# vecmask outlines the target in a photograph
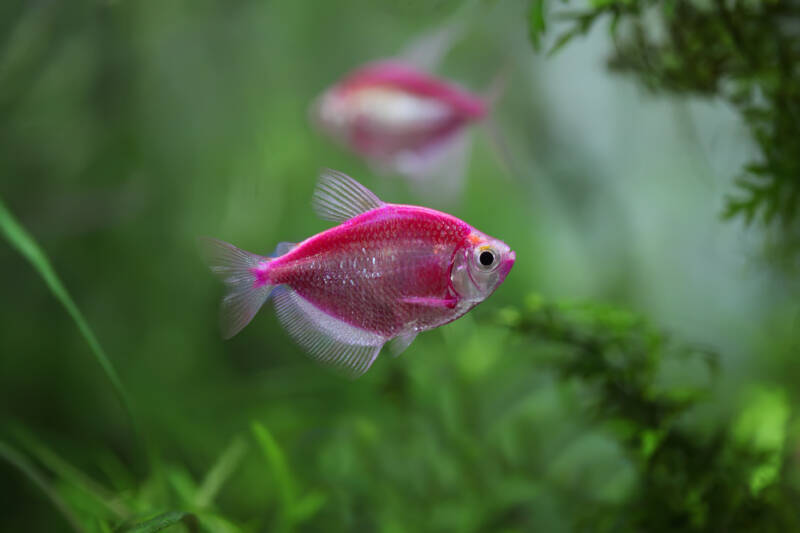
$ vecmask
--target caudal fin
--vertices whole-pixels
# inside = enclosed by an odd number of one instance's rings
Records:
[[[226,285],[227,292],[222,301],[220,312],[220,325],[223,338],[228,339],[234,336],[249,323],[268,298],[274,286],[268,283],[266,267],[271,258],[249,253],[221,240],[201,236],[199,242],[202,253],[212,272],[218,275]]]

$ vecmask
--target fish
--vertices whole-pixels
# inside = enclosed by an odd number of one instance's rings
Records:
[[[422,206],[385,203],[360,183],[343,173],[327,169],[321,173],[311,204],[319,217],[339,224],[298,243],[281,242],[269,257],[248,252],[223,241],[207,237],[201,239],[202,250],[211,269],[227,286],[220,313],[223,338],[231,338],[245,327],[269,298],[274,302],[277,317],[287,332],[311,357],[354,379],[368,370],[386,344],[396,356],[406,349],[420,332],[433,329],[458,319],[492,294],[504,282],[516,259],[515,253],[507,244],[482,232],[454,216]]]
[[[435,178],[445,181],[446,188],[455,194],[460,187],[470,150],[469,126],[484,121],[489,113],[490,101],[451,82],[432,75],[412,64],[401,59],[391,59],[368,63],[351,72],[322,93],[312,105],[310,114],[314,123],[321,132],[362,158],[379,174],[393,174],[406,177],[418,182]]]

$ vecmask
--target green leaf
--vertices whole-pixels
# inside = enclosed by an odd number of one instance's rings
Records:
[[[232,522],[220,515],[208,512],[201,512],[203,511],[197,513],[197,518],[199,523],[203,530],[206,530],[210,533],[241,533],[243,530]],[[253,529],[247,529],[247,531],[253,531]]]
[[[195,499],[195,505],[200,508],[204,508],[211,504],[221,488],[239,465],[247,450],[247,444],[242,437],[237,436],[224,451],[206,476],[196,494]]]
[[[128,507],[103,486],[63,459],[23,428],[18,427],[11,430],[26,450],[59,477],[61,481],[70,484],[109,510],[119,518],[129,515],[130,511]]]
[[[166,478],[178,497],[181,505],[190,505],[195,501],[197,492],[197,487],[195,482],[187,470],[181,467],[174,466],[166,469]]]
[[[553,56],[573,38],[578,35],[582,33],[581,27],[576,26],[565,32],[559,36],[554,44],[551,48],[547,53],[548,57]]]
[[[293,508],[291,513],[294,522],[299,523],[311,518],[324,506],[327,501],[327,497],[324,493],[316,491],[312,491],[298,501]]]
[[[642,432],[641,437],[640,453],[645,460],[649,459],[657,449],[665,435],[663,430],[656,431],[656,430],[649,429]]]
[[[539,51],[541,47],[541,38],[546,30],[545,5],[545,0],[532,0],[529,15],[529,37],[533,46],[536,51]]]
[[[36,485],[50,500],[53,504],[62,514],[73,530],[80,532],[85,531],[78,519],[70,508],[59,494],[51,485],[47,479],[26,457],[4,442],[0,441],[0,459],[4,460],[13,466],[22,473]]]
[[[252,429],[256,440],[266,459],[272,473],[283,508],[286,510],[293,508],[294,492],[294,487],[288,464],[280,447],[266,427],[257,422],[252,422]]]
[[[179,523],[185,524],[190,532],[194,532],[198,530],[197,525],[197,519],[193,514],[180,511],[170,511],[143,522],[127,526],[123,526],[115,530],[115,533],[154,533],[163,530]]]
[[[108,378],[130,418],[135,432],[140,435],[130,400],[114,367],[90,327],[53,268],[46,255],[33,238],[8,210],[0,198],[0,232],[17,251],[30,263],[43,279],[52,294],[63,306],[72,319]]]
[[[787,428],[790,412],[787,397],[782,389],[756,389],[750,393],[745,407],[739,416],[733,428],[733,434],[738,443],[762,455],[763,459],[752,471],[750,477],[750,487],[752,494],[758,494],[762,489],[776,481],[780,473],[783,451],[786,439]]]

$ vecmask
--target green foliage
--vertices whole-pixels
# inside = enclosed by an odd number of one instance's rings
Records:
[[[30,263],[43,279],[51,293],[63,306],[72,319],[89,346],[92,353],[110,381],[113,388],[127,412],[136,429],[136,420],[131,402],[113,365],[84,317],[56,273],[46,255],[33,238],[8,210],[0,198],[0,231],[9,243],[13,247]]]
[[[238,465],[246,446],[241,438],[236,438],[207,475],[199,488],[182,467],[160,464],[159,469],[137,487],[128,487],[118,492],[91,478],[61,458],[51,449],[23,430],[16,430],[16,438],[47,471],[42,472],[28,459],[5,444],[0,443],[0,457],[16,466],[33,482],[41,488],[61,511],[74,530],[83,532],[106,531],[138,533],[156,532],[182,523],[189,532],[201,530],[216,533],[232,533],[244,531],[214,511],[213,503],[218,491]],[[168,506],[182,507],[191,511],[163,511]],[[54,476],[56,481],[51,483],[47,476]]]
[[[360,416],[327,438],[318,439],[311,458],[316,476],[325,480],[325,488],[307,490],[295,472],[303,471],[305,462],[291,462],[272,433],[262,423],[252,423],[253,442],[267,463],[260,477],[271,489],[265,493],[267,514],[256,519],[232,515],[214,503],[244,462],[249,460],[250,440],[236,436],[199,484],[182,466],[168,465],[138,486],[116,493],[75,469],[23,429],[15,431],[16,438],[58,481],[54,484],[42,481],[45,476],[16,452],[2,454],[45,490],[79,531],[156,531],[182,523],[191,531],[229,532],[252,531],[260,524],[270,524],[273,531],[292,531],[305,524],[314,529],[348,530],[348,520],[337,519],[341,527],[330,526],[335,506],[354,501],[371,502],[377,515],[361,525],[380,524],[387,531],[417,528],[419,518],[429,516],[429,529],[492,530],[534,526],[541,519],[529,508],[541,494],[568,491],[570,503],[562,502],[574,528],[595,531],[791,531],[800,529],[800,513],[795,504],[800,494],[789,473],[795,467],[788,447],[791,412],[783,390],[768,387],[754,388],[730,423],[709,425],[698,414],[713,391],[718,357],[707,349],[677,344],[632,313],[606,306],[552,304],[532,294],[521,308],[508,308],[499,313],[496,342],[476,346],[476,357],[491,347],[512,349],[526,360],[527,372],[554,376],[561,402],[568,404],[579,434],[606,435],[621,454],[618,466],[599,483],[585,470],[572,486],[572,464],[582,454],[580,440],[558,453],[552,463],[524,447],[531,445],[525,428],[542,414],[541,391],[528,396],[501,416],[468,418],[455,407],[476,390],[443,383],[442,411],[398,443],[392,433],[380,439],[372,422]],[[355,462],[380,474],[387,484],[385,490],[347,477]],[[422,487],[433,499],[416,505],[430,508],[417,518],[406,513]],[[423,479],[408,478],[404,465],[412,456],[423,465]],[[470,380],[492,371],[490,366],[469,364],[463,368]],[[670,365],[691,369],[691,377],[670,378],[664,370]],[[483,442],[463,438],[475,424],[489,437]],[[486,490],[496,496],[475,506]],[[514,379],[505,378],[507,392],[514,393]],[[465,347],[473,341],[460,338],[453,340]],[[502,428],[500,441],[490,436]]]
[[[67,522],[73,530],[79,533],[83,531],[78,518],[74,514],[69,506],[54,487],[52,487],[49,481],[30,461],[15,449],[4,442],[0,441],[0,459],[8,463],[13,466],[23,474],[43,492],[64,517]]]
[[[545,13],[546,5],[544,0],[532,0],[529,15],[529,26],[530,38],[534,48],[538,50],[540,47],[542,36],[546,30],[546,22]]]
[[[258,423],[253,423],[252,428],[253,433],[264,456],[267,460],[278,495],[280,512],[275,530],[280,531],[291,530],[296,525],[314,516],[325,503],[326,497],[320,492],[311,492],[298,499],[295,484],[291,476],[290,468],[281,449],[269,431],[262,425]]]
[[[616,50],[608,62],[612,70],[635,74],[651,90],[722,98],[736,108],[747,124],[760,153],[759,159],[746,165],[736,183],[739,191],[728,199],[724,214],[728,218],[741,216],[748,224],[755,220],[781,229],[787,244],[797,246],[800,235],[800,85],[800,34],[795,30],[800,21],[800,4],[795,0],[744,0],[701,2],[690,0],[593,0],[586,10],[559,12],[553,16],[567,20],[569,28],[558,37],[552,50],[560,48],[574,37],[586,33],[600,20],[608,20]],[[537,14],[529,19],[533,46],[537,49],[545,21]],[[533,0],[531,13],[540,13],[542,1]]]
[[[605,133],[603,120],[583,124],[565,151],[549,137],[541,108],[562,82],[539,78],[543,92],[526,85],[540,66],[520,41],[523,8],[504,2],[477,2],[466,33],[440,71],[474,90],[486,86],[486,74],[508,59],[522,71],[493,111],[498,126],[526,153],[512,179],[506,179],[478,134],[462,203],[449,207],[398,180],[385,180],[315,133],[306,121],[308,106],[324,87],[360,62],[393,55],[416,33],[437,27],[457,2],[139,2],[11,2],[0,3],[0,194],[9,206],[0,213],[0,442],[0,530],[56,533],[62,530],[111,533],[132,528],[229,533],[276,531],[522,531],[797,530],[797,349],[785,320],[797,310],[776,305],[792,287],[755,284],[730,263],[741,255],[720,240],[724,259],[660,226],[665,220],[646,216],[673,204],[690,213],[685,222],[706,221],[704,209],[685,200],[700,188],[659,189],[654,196],[632,194],[631,173],[615,175],[591,161],[581,146]],[[320,165],[348,170],[388,200],[438,206],[513,245],[519,258],[510,277],[489,300],[456,322],[421,335],[401,358],[382,355],[367,375],[354,382],[337,379],[303,357],[268,308],[237,338],[222,343],[215,330],[219,287],[200,262],[193,244],[197,234],[212,234],[265,254],[280,240],[298,241],[327,227],[312,215],[307,203]],[[679,343],[628,311],[603,306],[554,304],[525,294],[545,287],[552,298],[608,299],[670,326],[677,336],[718,344],[724,357]],[[526,13],[534,41],[558,28],[547,14],[559,5],[541,0]],[[151,457],[147,467],[116,396],[127,396],[108,379],[128,391]],[[646,163],[667,145],[692,151],[685,139],[667,139],[640,156]],[[569,81],[582,92],[598,78],[573,71]],[[584,17],[573,31],[588,30],[597,18]],[[689,292],[711,279],[714,289]]]
[[[567,306],[543,303],[539,298],[531,298],[523,312],[506,310],[501,319],[532,342],[553,344],[559,348],[552,364],[563,380],[577,380],[591,387],[589,412],[613,430],[637,471],[637,487],[623,504],[588,506],[578,521],[585,529],[595,531],[800,531],[800,513],[795,504],[800,492],[789,480],[792,457],[785,452],[789,411],[785,395],[779,388],[755,391],[732,426],[702,429],[691,423],[691,414],[711,391],[711,379],[706,384],[665,386],[659,381],[660,367],[672,359],[688,365],[693,359],[702,362],[710,379],[716,374],[716,356],[709,351],[689,346],[677,346],[666,337],[629,313],[592,306]]]
[[[129,526],[121,526],[115,530],[115,533],[154,533],[170,527],[177,524],[182,523],[187,526],[188,531],[193,532],[197,531],[197,520],[195,516],[189,513],[179,512],[167,512],[146,521]]]

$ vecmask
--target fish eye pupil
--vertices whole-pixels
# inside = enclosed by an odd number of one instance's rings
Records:
[[[491,266],[494,261],[494,254],[489,251],[482,251],[479,256],[479,261],[481,265],[486,266]]]

